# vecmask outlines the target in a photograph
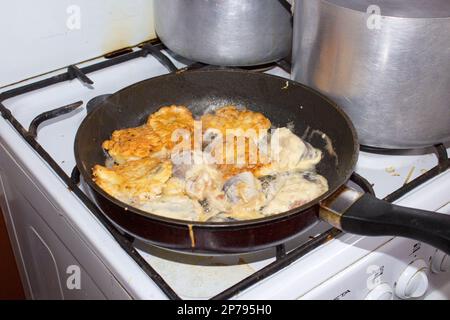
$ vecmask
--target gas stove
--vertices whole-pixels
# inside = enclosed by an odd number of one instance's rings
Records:
[[[101,213],[89,196],[76,170],[73,148],[76,131],[91,106],[95,105],[95,98],[110,94],[139,81],[183,69],[212,68],[176,56],[158,43],[152,42],[79,64],[1,89],[0,152],[0,199],[27,296],[36,299],[53,298],[166,299],[373,299],[450,298],[450,266],[450,257],[424,243],[396,237],[367,237],[345,234],[324,223],[318,223],[284,245],[254,253],[224,256],[201,256],[170,251],[143,243],[119,232]],[[397,204],[450,214],[450,195],[449,146],[442,144],[428,149],[408,151],[362,150],[355,173],[349,183]],[[290,78],[288,62],[283,61],[252,70]]]

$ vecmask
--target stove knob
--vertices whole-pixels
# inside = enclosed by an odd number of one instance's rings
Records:
[[[450,256],[445,253],[437,249],[431,261],[431,269],[433,273],[438,273],[450,271]]]
[[[427,265],[425,261],[421,259],[418,259],[411,263],[405,270],[401,275],[398,280],[395,289],[395,293],[399,298],[404,299],[419,298],[423,296],[426,292],[428,288]]]
[[[393,291],[391,287],[387,283],[383,283],[373,288],[375,289],[371,290],[365,298],[365,300],[393,300]]]

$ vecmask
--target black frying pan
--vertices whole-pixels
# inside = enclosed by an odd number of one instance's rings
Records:
[[[408,237],[427,242],[450,254],[450,216],[395,206],[366,194],[361,194],[344,186],[352,173],[357,160],[359,146],[354,128],[348,117],[331,101],[314,90],[292,81],[270,75],[241,71],[208,70],[175,73],[154,78],[140,82],[119,91],[100,103],[84,120],[78,130],[75,143],[75,154],[78,168],[84,179],[89,185],[97,203],[108,218],[117,226],[128,234],[166,248],[199,252],[230,253],[253,251],[282,243],[317,221],[318,217],[347,232],[365,235],[395,235]],[[149,115],[163,106],[172,104],[188,106],[195,116],[200,116],[211,106],[238,105],[262,113],[270,119],[275,127],[281,127],[294,122],[296,135],[302,136],[315,147],[323,151],[324,157],[317,167],[318,172],[327,178],[330,191],[313,201],[298,208],[275,216],[249,221],[221,223],[205,223],[176,220],[150,214],[131,207],[108,195],[92,181],[92,167],[97,164],[104,164],[106,155],[101,146],[102,142],[110,137],[113,130],[138,126],[144,123]],[[331,141],[324,139],[318,131],[325,133]]]

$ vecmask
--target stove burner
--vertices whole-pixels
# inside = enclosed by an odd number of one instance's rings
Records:
[[[276,63],[269,63],[267,64],[252,66],[238,67],[238,69],[254,72],[265,72],[270,70],[277,66]]]
[[[217,66],[209,65],[199,62],[195,62],[184,69],[189,71],[203,69],[209,70],[210,69],[217,69],[221,70],[226,69],[234,69],[243,70],[251,72],[266,72],[278,66],[279,67],[288,73],[292,72],[291,71],[291,64],[286,60],[279,60],[279,61],[261,65],[254,66],[240,67],[235,67]]]
[[[431,145],[427,147],[418,148],[414,149],[415,148],[406,149],[386,148],[382,148],[364,145],[360,145],[360,150],[364,152],[383,155],[420,155],[428,153],[432,153],[436,148],[436,144],[435,146]]]
[[[393,152],[396,150],[392,149],[383,148],[368,146],[364,145],[360,145],[360,150],[364,152],[380,154],[384,154]]]

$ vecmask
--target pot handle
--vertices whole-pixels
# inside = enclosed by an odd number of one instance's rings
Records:
[[[347,187],[345,187],[331,198],[320,204],[320,217],[334,226],[343,231],[356,234],[371,236],[400,236],[413,239],[427,243],[449,254],[450,254],[450,215],[399,206],[378,199],[372,195],[365,193],[361,193]]]

